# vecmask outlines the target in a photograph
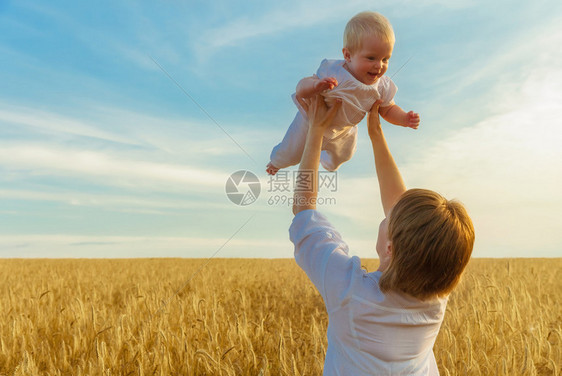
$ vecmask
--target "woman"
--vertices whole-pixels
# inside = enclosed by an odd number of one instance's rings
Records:
[[[376,249],[381,263],[376,272],[366,273],[361,267],[360,258],[348,256],[348,248],[340,235],[325,217],[316,210],[318,168],[324,129],[329,126],[340,104],[336,104],[328,111],[322,99],[316,96],[311,102],[308,111],[311,120],[299,172],[315,179],[308,191],[295,190],[293,212],[295,216],[289,230],[291,239],[295,246],[295,259],[317,288],[324,300],[329,317],[328,344],[323,375],[439,375],[432,349],[444,316],[448,295],[457,284],[470,257],[474,241],[474,230],[471,221],[462,204],[447,200],[435,192],[420,189],[406,190],[404,182],[385,141],[378,114],[379,100],[374,104],[368,116],[368,131],[372,143],[385,218],[380,224]]]

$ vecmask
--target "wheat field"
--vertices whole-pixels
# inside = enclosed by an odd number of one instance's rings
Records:
[[[213,259],[206,266],[203,259],[63,259],[0,259],[0,310],[0,375],[320,375],[326,348],[327,317],[321,298],[293,260],[243,259]],[[441,375],[560,375],[562,371],[562,277],[562,259],[473,259],[462,282],[450,298],[445,319],[434,349]],[[376,268],[377,260],[364,260],[364,267],[371,272]]]

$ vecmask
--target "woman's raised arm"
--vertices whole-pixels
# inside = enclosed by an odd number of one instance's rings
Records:
[[[381,199],[385,216],[388,217],[390,211],[395,204],[406,190],[404,181],[389,149],[384,136],[380,122],[378,109],[381,101],[377,100],[371,109],[367,119],[369,136],[371,140],[374,154],[376,170],[380,188]]]
[[[310,122],[305,145],[299,168],[297,179],[307,178],[310,184],[304,189],[295,189],[293,200],[293,212],[295,215],[301,211],[309,209],[316,209],[316,203],[318,192],[318,172],[323,135],[326,128],[331,125],[332,121],[341,105],[341,100],[335,102],[332,108],[328,110],[322,96],[317,95],[311,99],[311,105],[305,108],[308,113],[308,117]]]

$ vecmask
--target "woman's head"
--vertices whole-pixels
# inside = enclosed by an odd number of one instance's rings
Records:
[[[401,291],[423,300],[448,294],[458,283],[471,255],[475,236],[472,222],[463,205],[456,201],[447,199],[433,191],[421,189],[412,189],[404,193],[392,210],[388,219],[387,238],[389,242],[391,256],[380,280],[381,291]]]

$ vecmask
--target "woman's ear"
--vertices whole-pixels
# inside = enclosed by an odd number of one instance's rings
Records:
[[[391,241],[387,241],[386,250],[386,252],[387,256],[392,257],[392,243]]]
[[[392,246],[390,241],[386,241],[386,247],[383,249],[379,255],[379,267],[377,271],[385,272],[388,268],[390,265],[392,261]]]

